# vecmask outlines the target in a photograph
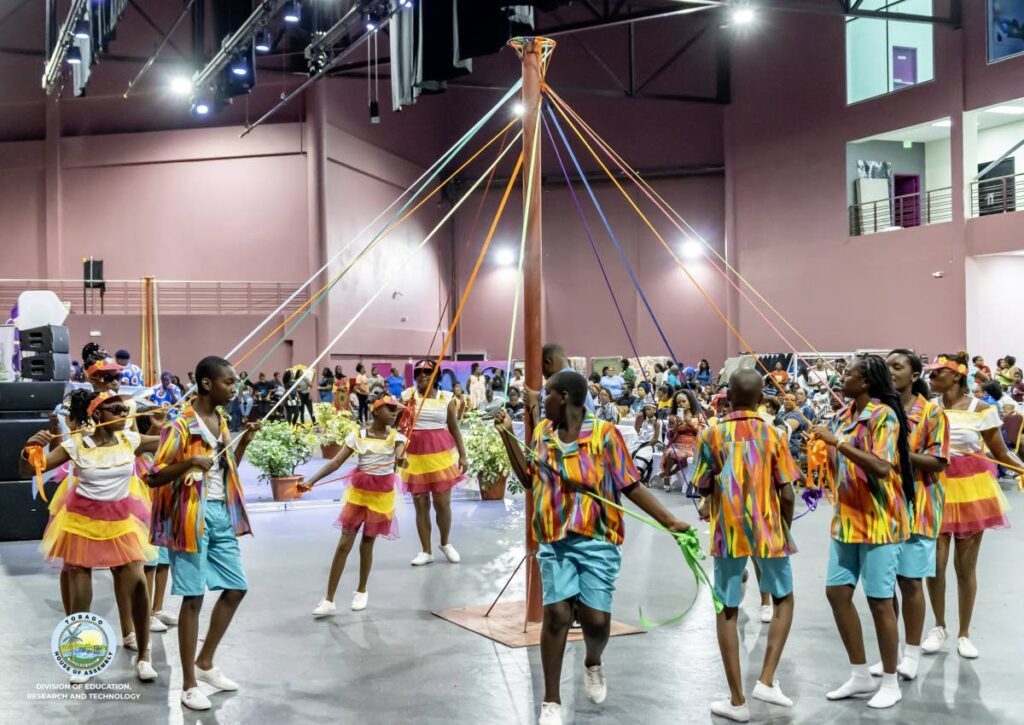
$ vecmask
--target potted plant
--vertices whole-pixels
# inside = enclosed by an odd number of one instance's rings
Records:
[[[466,452],[468,473],[476,478],[479,484],[482,500],[503,500],[506,490],[506,483],[512,468],[500,436],[492,420],[485,420],[476,411],[470,411],[462,421],[466,430],[463,435]],[[523,489],[518,480],[514,479],[510,490],[513,494]]]
[[[316,403],[314,407],[314,423],[312,427],[312,433],[320,447],[321,455],[326,459],[331,459],[339,453],[344,439],[352,432],[358,429],[358,424],[352,420],[350,411],[337,411],[331,403]]]
[[[295,468],[311,459],[316,439],[311,433],[300,427],[294,427],[283,421],[265,422],[246,450],[247,459],[261,472],[260,480],[270,480],[273,498],[276,502],[290,500],[300,497],[296,486],[302,477],[295,475]]]

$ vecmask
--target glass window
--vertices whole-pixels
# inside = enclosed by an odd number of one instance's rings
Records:
[[[934,76],[933,49],[933,29],[932,24],[874,18],[848,18],[846,24],[846,58],[847,102],[853,103],[932,80]],[[881,0],[864,0],[860,7],[865,10],[926,15],[932,14],[932,0],[900,0],[896,2]]]

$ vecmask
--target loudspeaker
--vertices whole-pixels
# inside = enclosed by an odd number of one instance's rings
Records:
[[[23,379],[42,381],[70,381],[71,372],[70,358],[67,353],[37,353],[33,351],[27,352],[23,350],[21,354],[21,374]]]
[[[87,259],[83,258],[83,275],[84,287],[87,289],[93,288],[105,291],[105,285],[103,267],[103,260]]]
[[[0,419],[0,481],[10,481],[22,479],[19,469],[19,458],[26,441],[33,435],[41,430],[49,430],[49,420],[44,418],[23,418],[16,419]]]
[[[48,505],[34,492],[36,485],[35,480],[0,482],[0,541],[24,541],[41,539],[48,520]],[[44,488],[48,500],[52,500],[58,484],[51,482],[44,482]]]
[[[65,386],[64,382],[48,382],[26,381],[27,382],[0,383],[0,413],[17,412],[41,412],[48,413],[52,411],[59,405],[63,398]],[[25,417],[23,414],[16,417]]]
[[[23,352],[27,350],[38,352],[69,353],[69,337],[67,327],[52,325],[20,331],[19,336],[20,347]]]

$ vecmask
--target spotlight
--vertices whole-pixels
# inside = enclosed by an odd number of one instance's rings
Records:
[[[74,38],[85,39],[90,38],[90,25],[88,21],[84,19],[81,19],[76,22],[74,30]]]
[[[518,102],[513,105],[513,114],[517,116],[523,116],[525,109],[523,103]]]
[[[516,261],[516,256],[511,249],[498,249],[495,255],[495,260],[498,265],[505,266],[510,266]]]
[[[756,14],[753,8],[744,6],[740,6],[733,9],[731,13],[731,18],[733,23],[738,26],[743,26],[751,24],[756,18]]]
[[[365,28],[367,32],[372,32],[376,31],[378,26],[376,20],[372,17],[368,18],[365,24]]]
[[[702,255],[702,246],[697,242],[693,240],[687,240],[682,247],[682,256],[687,259],[699,259]]]
[[[403,8],[406,8],[411,7],[412,4],[411,0],[399,0],[399,6]]]
[[[82,57],[80,48],[76,46],[72,46],[67,50],[66,61],[67,63],[73,65],[80,65],[82,62]]]
[[[188,78],[182,77],[174,77],[170,83],[170,88],[173,93],[180,95],[186,95],[191,93],[192,89],[192,83]]]
[[[301,18],[301,3],[297,0],[293,0],[286,4],[283,14],[283,19],[285,23],[295,24],[299,22]]]
[[[255,51],[262,53],[269,53],[272,48],[272,37],[270,31],[265,28],[257,33],[255,41]]]
[[[197,100],[192,104],[191,111],[194,116],[205,116],[210,112],[210,108],[207,102],[203,100]]]
[[[249,70],[247,64],[244,58],[236,58],[231,64],[231,71],[233,75],[240,77],[248,76]]]

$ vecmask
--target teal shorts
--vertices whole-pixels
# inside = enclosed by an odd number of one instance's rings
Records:
[[[159,565],[169,565],[170,563],[168,548],[161,546],[156,547],[157,552],[154,558],[144,564],[145,567],[155,567]]]
[[[542,543],[538,546],[537,561],[541,576],[543,592],[543,602],[546,606],[577,597],[582,604],[593,609],[610,613],[615,585],[621,566],[621,553],[617,545],[570,532],[567,538],[550,544]]]
[[[726,607],[739,607],[742,597],[742,583],[743,575],[749,556],[739,557],[714,557],[714,591]],[[776,599],[781,599],[791,594],[793,590],[793,582],[791,564],[788,556],[776,558],[767,558],[753,557],[760,571],[760,591],[769,594]]]
[[[865,594],[871,598],[885,599],[892,598],[895,592],[897,568],[900,557],[901,544],[870,544],[841,542],[832,539],[830,550],[826,586],[856,586],[858,580],[862,581]]]
[[[238,539],[234,531],[226,505],[223,501],[207,500],[204,506],[204,532],[196,553],[189,553],[169,550],[172,579],[171,594],[181,596],[203,596],[207,590],[248,590],[248,584],[242,564]]]
[[[936,568],[936,540],[914,534],[902,544],[897,569],[897,575],[904,578],[913,579],[919,579],[935,576]]]

